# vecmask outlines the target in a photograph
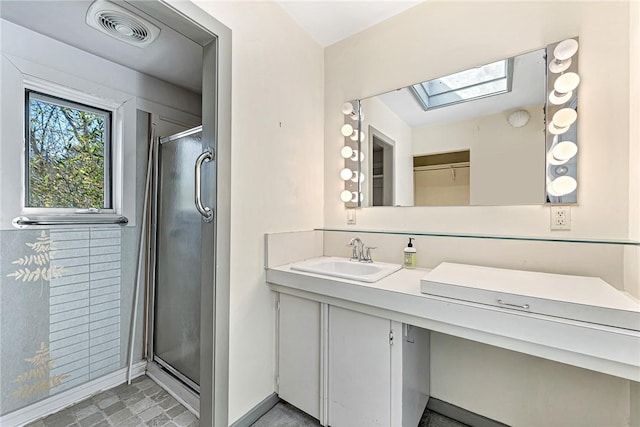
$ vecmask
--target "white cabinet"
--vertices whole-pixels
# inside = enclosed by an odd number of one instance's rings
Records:
[[[368,426],[393,427],[416,427],[428,400],[429,388],[429,331],[404,325],[398,322],[330,305],[329,309],[328,360],[328,424],[333,427]]]
[[[392,414],[392,351],[400,347],[391,345],[391,333],[400,335],[401,324],[385,319],[331,306],[329,310],[329,349],[328,364],[329,370],[328,417],[329,425],[333,427],[366,426],[396,426],[401,424],[392,418],[400,414]],[[397,362],[397,352],[395,352],[393,362]]]
[[[429,331],[404,325],[398,322],[331,305],[281,293],[279,298],[278,393],[281,398],[320,420],[321,424],[333,427],[377,426],[386,427],[415,427],[426,405],[429,392]]]
[[[281,398],[314,417],[320,419],[321,361],[321,303],[285,294],[280,294],[279,304],[278,383],[278,393]]]

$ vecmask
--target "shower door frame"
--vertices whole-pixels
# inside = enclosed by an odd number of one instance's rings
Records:
[[[180,139],[202,132],[202,126],[198,126],[169,136],[159,136],[154,139],[153,164],[153,207],[151,211],[152,219],[152,227],[150,241],[149,291],[147,297],[148,312],[147,329],[147,355],[148,363],[153,362],[159,364],[160,370],[151,365],[151,376],[168,385],[171,390],[189,407],[195,412],[199,412],[199,401],[200,386],[168,362],[157,356],[154,348],[156,324],[156,295],[158,260],[158,231],[157,227],[158,221],[158,205],[160,198],[160,165],[162,144],[179,143]],[[186,386],[174,383],[160,372],[162,368],[168,371]],[[190,176],[193,172],[192,164],[185,164],[185,174]],[[201,252],[201,257],[205,254]]]
[[[149,1],[127,0],[134,6],[160,21],[180,27],[203,47],[202,132],[203,146],[213,147],[216,160],[202,168],[203,198],[215,212],[213,222],[201,225],[202,235],[201,254],[214,254],[214,262],[201,262],[200,403],[200,426],[228,426],[229,315],[230,269],[230,216],[231,202],[230,198],[231,166],[231,30],[193,3],[181,0],[167,0]],[[153,363],[149,363],[149,374],[159,369]],[[202,30],[209,34],[205,37],[201,37]]]

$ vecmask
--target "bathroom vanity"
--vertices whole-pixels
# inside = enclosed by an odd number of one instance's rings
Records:
[[[518,307],[504,296],[497,298],[506,303],[493,305],[482,299],[490,292],[498,292],[485,281],[486,288],[464,293],[474,298],[461,298],[461,289],[433,286],[441,283],[441,270],[402,269],[374,283],[370,283],[293,270],[295,263],[266,268],[267,283],[279,296],[278,369],[278,393],[284,399],[320,420],[321,424],[335,427],[359,425],[382,426],[416,426],[429,396],[429,332],[434,331],[635,381],[640,381],[640,332],[638,311],[627,313],[615,325],[599,324],[597,319],[606,319],[596,308],[594,318],[575,316],[570,319],[549,313],[528,311],[530,300]],[[629,299],[628,309],[638,302]],[[495,279],[494,272],[489,272],[487,277]],[[440,295],[421,293],[421,289]],[[446,269],[461,270],[454,265]]]

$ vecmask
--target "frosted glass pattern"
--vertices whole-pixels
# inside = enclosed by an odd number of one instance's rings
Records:
[[[195,383],[199,385],[200,351],[200,312],[201,218],[194,205],[194,166],[196,159],[202,151],[201,132],[160,144],[158,201],[157,246],[154,342],[154,357],[169,365]]]

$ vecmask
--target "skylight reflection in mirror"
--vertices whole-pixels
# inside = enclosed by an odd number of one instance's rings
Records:
[[[509,58],[449,75],[410,86],[412,93],[425,111],[445,106],[509,92],[511,91],[513,76],[513,59]]]

